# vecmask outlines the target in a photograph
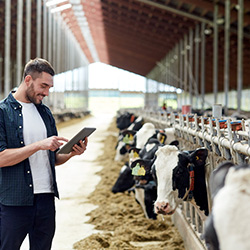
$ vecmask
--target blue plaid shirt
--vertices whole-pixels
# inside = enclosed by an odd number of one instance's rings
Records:
[[[0,168],[0,203],[4,205],[15,206],[26,206],[33,205],[34,194],[33,193],[33,184],[30,166],[28,158],[23,161],[13,166],[5,167]],[[24,146],[23,129],[22,106],[13,96],[11,92],[6,98],[0,102],[0,152],[10,148],[19,148]],[[49,108],[42,104],[36,105],[37,109],[41,116],[45,124],[47,131],[47,137],[57,135],[57,131],[54,119]],[[49,150],[49,157],[53,178],[53,183],[55,196],[58,197],[58,192],[55,175],[55,161],[56,153]]]

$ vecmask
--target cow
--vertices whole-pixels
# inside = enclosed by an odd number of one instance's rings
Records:
[[[120,135],[118,141],[118,142],[115,149],[116,149],[116,154],[114,160],[117,161],[123,161],[127,160],[128,154],[129,149],[135,145],[135,137],[136,131],[132,130],[124,130]]]
[[[154,181],[151,181],[147,183],[142,185],[141,184],[137,184],[135,187],[135,197],[136,201],[140,204],[143,210],[145,217],[149,219],[153,219],[153,220],[157,219],[157,214],[154,213],[154,209],[153,205],[155,200],[156,200],[157,195],[157,191],[156,184]]]
[[[129,127],[126,129],[130,130],[139,131],[143,125],[144,121],[142,117],[140,116],[138,116],[135,120],[135,121],[131,123]]]
[[[157,197],[157,193],[156,182],[155,182],[151,173],[151,168],[155,160],[155,156],[153,159],[138,159],[132,162],[131,167],[132,171],[132,175],[135,176],[135,180],[137,181],[135,187],[135,198],[142,208],[145,216],[147,218],[156,220],[157,215],[154,211],[154,201],[155,201]]]
[[[210,177],[210,189],[213,206],[212,207],[212,211],[205,222],[205,228],[203,237],[204,237],[208,250],[232,250],[236,249],[245,250],[250,250],[250,243],[249,239],[250,231],[250,225],[248,219],[250,216],[250,209],[249,211],[250,203],[250,165],[244,164],[236,166],[231,162],[224,162],[217,167],[212,173]]]
[[[148,140],[150,138],[156,133],[156,129],[154,125],[151,123],[145,123],[143,125],[139,131],[137,131],[136,136],[135,134],[136,140],[135,147],[141,149],[142,149]]]
[[[130,167],[128,162],[126,162],[124,166],[121,169],[118,177],[115,183],[112,188],[112,191],[113,193],[124,192],[128,190],[134,186],[135,185],[135,181],[131,173],[132,171]]]
[[[123,114],[119,115],[116,119],[116,125],[118,129],[123,130],[128,128],[136,119],[137,117],[132,113],[126,112]]]
[[[157,150],[156,155],[156,159],[154,163],[155,167],[157,182],[157,199],[154,205],[155,213],[166,215],[170,215],[174,213],[178,205],[182,201],[186,201],[193,200],[208,216],[208,208],[207,191],[205,179],[205,164],[208,153],[206,148],[197,149],[191,152],[180,152],[176,146],[166,145]]]
[[[128,190],[134,186],[135,184],[135,180],[132,174],[132,171],[130,167],[131,163],[136,160],[139,159],[139,152],[140,150],[134,147],[133,147],[129,149],[129,161],[124,164],[121,169],[118,177],[115,183],[112,188],[112,191],[113,193],[124,192]]]

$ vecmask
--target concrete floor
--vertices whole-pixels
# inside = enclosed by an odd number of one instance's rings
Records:
[[[100,179],[100,177],[96,175],[96,172],[100,170],[102,166],[95,162],[98,156],[102,154],[102,149],[103,145],[102,141],[108,134],[107,129],[115,115],[111,113],[107,114],[99,113],[91,116],[76,124],[63,128],[59,130],[59,135],[70,139],[83,127],[96,127],[97,129],[89,138],[87,149],[83,155],[74,157],[64,164],[56,167],[57,179],[60,196],[60,200],[56,200],[56,233],[53,241],[52,250],[72,250],[74,243],[96,232],[93,228],[93,225],[84,223],[90,218],[85,215],[96,207],[92,204],[87,203],[87,198],[94,190]],[[20,250],[28,250],[29,248],[28,240],[26,238]]]

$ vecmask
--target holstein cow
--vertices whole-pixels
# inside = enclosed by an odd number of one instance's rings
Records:
[[[132,170],[131,170],[130,166],[132,162],[139,158],[139,149],[132,147],[133,148],[129,149],[129,162],[126,162],[125,164],[121,169],[118,177],[115,183],[112,188],[112,192],[115,193],[127,191],[135,185],[135,180],[132,174]]]
[[[114,160],[117,161],[124,161],[127,159],[128,155],[128,151],[131,147],[135,146],[135,137],[136,131],[132,130],[125,130],[120,134],[117,145],[116,146],[116,154]]]
[[[130,167],[128,162],[126,162],[124,166],[121,169],[118,177],[115,183],[112,188],[112,191],[113,193],[124,192],[128,190],[134,186],[135,185],[135,181],[131,173],[132,171]]]
[[[151,138],[152,136],[156,136],[156,131],[155,126],[151,123],[145,123],[139,131],[129,130],[126,130],[121,133],[116,149],[115,161],[122,161],[126,159],[128,155],[128,151],[131,146],[134,146],[139,149],[142,149],[150,137]],[[130,131],[134,131],[132,132],[130,136]]]
[[[212,172],[210,179],[210,187],[213,203],[212,211],[205,223],[205,228],[204,237],[208,250],[233,250],[237,249],[242,250],[250,250],[250,244],[249,238],[250,232],[250,225],[249,221],[250,215],[250,165],[245,164],[238,166],[233,165],[231,162],[224,162]]]
[[[118,129],[123,130],[128,128],[131,124],[132,123],[135,121],[136,117],[134,114],[127,112],[125,112],[125,113],[118,116],[116,120],[116,125]]]
[[[154,211],[154,201],[156,200],[157,196],[157,190],[155,181],[154,181],[151,173],[151,168],[155,159],[156,158],[154,158],[150,160],[144,159],[145,160],[140,159],[133,161],[131,165],[132,173],[133,177],[134,175],[137,182],[135,186],[135,197],[136,201],[140,204],[143,210],[145,217],[150,219],[154,219],[158,218]]]
[[[208,153],[206,148],[201,148],[191,152],[180,152],[176,146],[166,145],[158,149],[156,153],[156,160],[154,162],[157,180],[157,199],[154,205],[155,212],[158,214],[170,215],[174,213],[179,203],[184,200],[194,200],[201,210],[204,210],[206,215],[208,215],[208,206],[206,185],[205,178],[205,164]]]

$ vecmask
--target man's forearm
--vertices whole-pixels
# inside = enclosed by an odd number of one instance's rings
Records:
[[[39,145],[36,143],[34,143],[20,148],[6,149],[4,151],[0,152],[0,167],[3,167],[12,166],[21,162],[26,159],[39,150]]]

